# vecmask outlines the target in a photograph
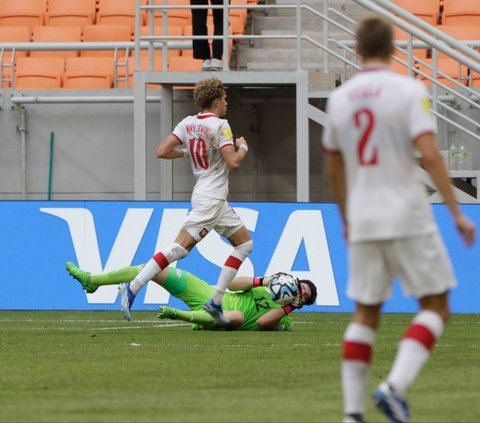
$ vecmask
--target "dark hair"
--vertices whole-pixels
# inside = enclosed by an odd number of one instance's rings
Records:
[[[308,280],[304,279],[306,280],[299,280],[299,283],[304,283],[308,285],[310,289],[311,293],[311,295],[309,299],[305,304],[306,305],[311,305],[315,303],[316,302],[317,294],[317,289],[315,285],[312,281]]]
[[[195,84],[193,95],[193,101],[197,104],[203,109],[207,108],[212,105],[213,101],[217,99],[222,97],[225,93],[224,85],[219,79],[215,78],[208,79],[202,80]]]
[[[393,51],[393,29],[391,24],[382,18],[376,16],[363,19],[358,26],[356,31],[357,47],[357,51],[364,59],[373,58],[389,58]]]

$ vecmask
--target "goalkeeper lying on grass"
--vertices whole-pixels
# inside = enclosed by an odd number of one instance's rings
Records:
[[[278,274],[267,277],[237,277],[231,283],[229,289],[236,292],[226,292],[222,302],[222,306],[229,323],[221,328],[232,330],[290,330],[292,323],[290,312],[305,305],[310,305],[315,302],[317,293],[315,285],[310,280],[300,280],[293,278],[298,288],[298,293],[289,304],[283,306],[276,303],[271,299],[268,288],[271,282],[275,280]],[[168,267],[154,277],[153,281],[160,285],[172,295],[183,301],[190,307],[190,311],[179,310],[165,306],[160,307],[159,318],[177,319],[194,323],[194,329],[219,329],[210,315],[203,310],[203,306],[213,294],[214,287],[190,273],[173,267]],[[132,281],[143,265],[128,267],[104,274],[93,275],[78,268],[73,263],[67,262],[67,269],[71,276],[80,282],[87,293],[94,293],[98,287],[105,285],[120,284],[121,307],[125,318],[130,321],[131,298],[127,303],[125,296],[127,296],[126,281]]]

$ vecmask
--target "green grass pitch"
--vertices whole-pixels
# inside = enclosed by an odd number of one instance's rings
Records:
[[[350,316],[336,313],[295,313],[294,331],[288,333],[192,331],[188,324],[157,320],[155,312],[132,312],[132,322],[123,321],[119,312],[55,311],[3,311],[0,315],[0,422],[339,422],[342,418],[341,388],[339,379],[342,335]],[[414,422],[480,422],[480,315],[455,315],[427,365],[408,395]],[[377,340],[370,390],[386,375],[393,359],[398,342],[412,315],[389,314],[384,316]],[[370,422],[379,422],[385,419],[368,403],[366,416]]]

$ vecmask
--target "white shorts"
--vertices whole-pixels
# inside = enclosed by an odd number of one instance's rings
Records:
[[[417,298],[444,293],[456,285],[456,279],[449,259],[442,240],[437,232],[429,234],[399,239],[361,242],[350,244],[349,259],[350,273],[347,291],[347,296],[360,304],[369,305],[374,305],[382,303],[391,296],[392,284],[395,277],[399,278],[405,295],[411,295]]]
[[[209,198],[201,196],[192,196],[192,209],[187,216],[183,225],[183,229],[189,233],[197,242],[201,241],[212,229],[224,237],[228,238],[244,226],[240,218],[230,206],[226,200],[221,200]]]

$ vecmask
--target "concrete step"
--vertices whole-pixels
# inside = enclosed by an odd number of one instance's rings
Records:
[[[264,30],[274,30],[295,31],[297,27],[295,17],[285,16],[267,16],[257,15],[252,18],[252,28],[254,34],[260,34]],[[304,18],[302,21],[302,26],[303,30],[318,31],[322,29],[322,21],[318,18]]]
[[[296,49],[296,39],[282,39],[266,39],[260,42],[259,41],[259,46],[265,48],[289,48]],[[281,36],[290,35],[294,36],[296,35],[295,31],[275,30],[263,30],[260,34],[267,37],[272,36]],[[319,41],[322,40],[323,33],[318,31],[303,31],[303,34],[309,36],[314,39]],[[303,48],[319,48],[312,44],[304,41],[303,44]]]
[[[352,1],[344,0],[337,1],[331,0],[329,3],[329,8],[332,8],[340,12],[357,21],[363,17],[371,14],[368,10],[361,6],[353,3]],[[302,5],[308,6],[323,13],[324,9],[324,0],[302,0]],[[287,9],[276,9],[277,16],[295,16],[296,12],[295,8]],[[282,5],[289,5],[296,4],[291,0],[276,0],[275,4]],[[329,17],[335,20],[344,20],[338,14],[329,12]],[[305,9],[303,13],[309,13]]]

